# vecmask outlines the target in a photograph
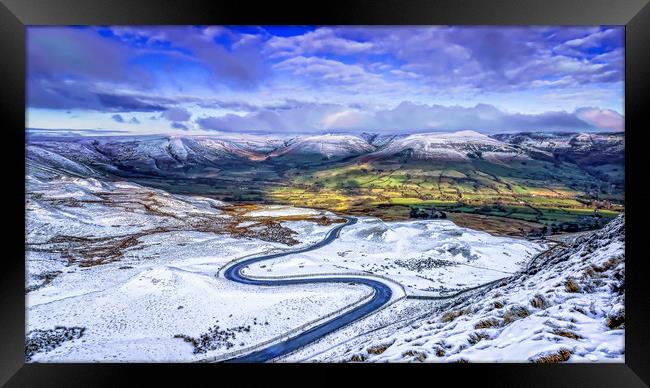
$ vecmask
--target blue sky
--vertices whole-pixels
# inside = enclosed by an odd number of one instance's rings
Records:
[[[127,133],[213,133],[234,132],[271,133],[448,131],[470,129],[486,133],[524,131],[623,131],[624,115],[624,31],[622,27],[470,27],[448,26],[431,27],[191,26],[124,26],[68,27],[28,27],[27,128],[118,130]]]

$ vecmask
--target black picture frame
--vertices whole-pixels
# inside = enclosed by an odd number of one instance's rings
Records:
[[[6,200],[3,204],[5,237],[0,272],[0,384],[19,387],[54,386],[102,386],[139,385],[157,379],[167,382],[179,377],[184,385],[216,385],[230,376],[244,379],[237,385],[261,384],[301,382],[304,386],[313,382],[337,384],[341,381],[332,372],[346,372],[346,384],[361,383],[368,385],[382,383],[387,376],[402,378],[404,384],[454,384],[472,382],[490,386],[573,386],[634,387],[650,385],[649,286],[644,242],[647,238],[643,224],[648,218],[644,205],[650,198],[643,186],[648,164],[644,154],[648,130],[644,125],[650,94],[650,7],[647,0],[493,0],[489,1],[475,0],[357,0],[316,2],[256,2],[203,0],[0,0],[0,37],[3,58],[0,62],[0,108],[3,125],[1,138],[6,182],[2,191]],[[626,25],[626,85],[625,89],[626,167],[626,304],[625,363],[546,365],[512,364],[345,365],[337,364],[214,365],[178,364],[25,364],[25,263],[24,259],[25,201],[25,25],[91,25],[160,24],[299,24],[336,25],[340,24],[483,25]],[[416,382],[414,375],[425,380]]]

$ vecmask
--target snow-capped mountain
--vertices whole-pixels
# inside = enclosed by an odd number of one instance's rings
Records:
[[[63,137],[32,135],[28,142],[27,159],[33,163],[89,176],[96,172],[124,174],[167,175],[196,173],[200,175],[209,170],[216,171],[257,167],[276,169],[288,162],[293,165],[321,165],[327,161],[349,161],[350,163],[410,159],[445,162],[466,162],[474,160],[483,160],[493,163],[506,164],[514,160],[537,159],[575,163],[585,167],[624,162],[624,134],[564,134],[530,133],[487,136],[473,131],[461,131],[449,133],[422,133],[407,135],[384,135],[364,133],[359,136],[340,134],[330,134],[292,137],[268,135],[233,134],[214,136],[131,136]]]
[[[364,132],[359,136],[371,145],[377,148],[382,148],[389,144],[397,139],[401,139],[408,136],[407,134],[396,134],[386,135],[368,132]]]
[[[464,161],[476,158],[494,159],[513,158],[521,154],[515,148],[500,141],[474,131],[461,131],[450,133],[421,133],[394,140],[384,148],[368,156],[372,159],[382,159],[396,156],[427,160],[454,161]]]
[[[625,137],[623,133],[553,133],[535,132],[533,133],[501,134],[491,135],[492,138],[520,148],[527,152],[541,152],[551,157],[557,158],[584,165],[594,165],[612,163],[622,163],[624,158]]]
[[[73,138],[30,141],[27,148],[26,219],[28,318],[27,357],[33,361],[130,361],[140,359],[163,361],[195,361],[226,355],[283,337],[300,325],[319,322],[334,311],[343,311],[373,295],[351,283],[288,292],[240,287],[218,273],[231,260],[274,250],[280,245],[304,247],[324,240],[340,217],[320,210],[266,205],[235,202],[222,202],[212,198],[234,197],[233,192],[255,193],[282,182],[282,169],[297,170],[311,158],[317,172],[320,165],[353,163],[387,151],[385,158],[421,157],[464,156],[462,160],[518,157],[519,148],[474,132],[465,131],[451,134],[421,134],[381,140],[339,135],[308,136],[289,139],[237,137],[189,137],[167,136]],[[624,219],[622,215],[599,231],[565,239],[563,243],[529,260],[550,243],[495,236],[459,226],[448,220],[385,221],[364,216],[336,235],[336,241],[246,269],[248,275],[283,276],[356,272],[377,276],[395,283],[393,290],[405,294],[370,316],[303,348],[304,355],[290,354],[288,361],[316,360],[321,361],[521,361],[543,362],[624,360]],[[191,344],[194,338],[207,338],[211,347],[199,354]],[[229,344],[222,333],[236,333],[237,340]],[[233,331],[252,321],[252,330]],[[148,313],[124,315],[124,311],[143,311]],[[167,185],[153,186],[156,177]],[[218,317],[221,332],[212,326]]]
[[[84,164],[68,158],[50,150],[33,145],[27,145],[26,150],[28,156],[27,160],[28,164],[34,164],[44,166],[43,168],[52,168],[70,173],[76,175],[90,176],[94,174],[94,171]],[[86,155],[80,152],[78,153],[82,158]]]
[[[359,137],[347,135],[328,135],[308,136],[285,139],[279,137],[244,135],[229,135],[225,136],[155,136],[68,137],[31,138],[27,158],[44,163],[51,162],[57,166],[65,159],[70,163],[78,163],[90,165],[99,165],[113,171],[116,166],[162,170],[184,169],[194,166],[209,166],[218,165],[222,162],[260,162],[271,158],[284,157],[303,158],[312,154],[329,159],[346,157],[371,153],[376,148]]]
[[[110,172],[120,171],[153,172],[182,172],[195,167],[217,167],[225,163],[237,162],[241,163],[264,160],[268,156],[257,149],[268,149],[274,147],[266,143],[243,139],[236,141],[207,137],[149,136],[140,137],[88,137],[31,139],[26,159],[39,164],[57,168],[64,160],[69,165],[77,164]],[[78,173],[89,172],[79,170],[80,166],[75,168]]]
[[[279,148],[270,154],[271,157],[285,156],[319,155],[329,159],[345,157],[364,154],[374,151],[375,147],[359,137],[348,135],[325,134],[325,135],[298,137],[290,140],[285,147]]]

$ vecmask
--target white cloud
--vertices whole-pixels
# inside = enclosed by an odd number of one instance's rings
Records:
[[[374,43],[357,41],[338,36],[336,30],[331,28],[323,27],[302,35],[287,37],[276,36],[268,40],[266,44],[266,52],[272,57],[281,57],[311,54],[326,53],[342,55],[347,55],[372,52],[374,48]]]
[[[615,111],[608,109],[602,109],[590,107],[586,108],[581,108],[576,111],[576,116],[598,128],[611,130],[612,131],[624,131],[624,117]]]
[[[208,117],[197,120],[197,124],[204,129],[231,132],[262,132],[319,133],[329,131],[351,132],[368,131],[391,133],[426,131],[473,130],[486,133],[529,131],[555,131],[622,130],[622,116],[613,111],[593,108],[582,108],[571,113],[563,111],[554,111],[535,114],[507,113],[489,104],[481,104],[471,107],[418,104],[410,102],[404,102],[391,109],[382,109],[371,112],[359,110],[336,104],[307,104],[277,111],[265,110],[244,115],[231,114],[218,117]]]
[[[305,80],[311,85],[326,90],[336,89],[339,94],[382,93],[390,93],[394,94],[407,88],[404,83],[388,80],[380,74],[368,71],[360,64],[346,64],[339,61],[312,56],[308,57],[302,56],[297,56],[281,61],[273,66],[274,70],[286,71]]]

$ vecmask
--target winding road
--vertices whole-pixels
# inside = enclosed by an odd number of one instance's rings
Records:
[[[373,297],[366,302],[345,313],[305,331],[296,336],[245,355],[229,359],[223,362],[265,362],[294,351],[327,335],[351,323],[368,315],[385,304],[391,299],[392,291],[388,285],[373,279],[358,277],[336,277],[285,279],[270,280],[249,278],[241,273],[242,268],[257,262],[315,250],[331,243],[337,238],[344,227],[355,224],[358,220],[354,217],[344,217],[347,222],[332,229],[323,240],[311,246],[297,250],[273,254],[259,256],[236,263],[226,269],[224,273],[225,278],[239,283],[260,286],[277,286],[322,283],[352,283],[366,285],[374,289]]]

